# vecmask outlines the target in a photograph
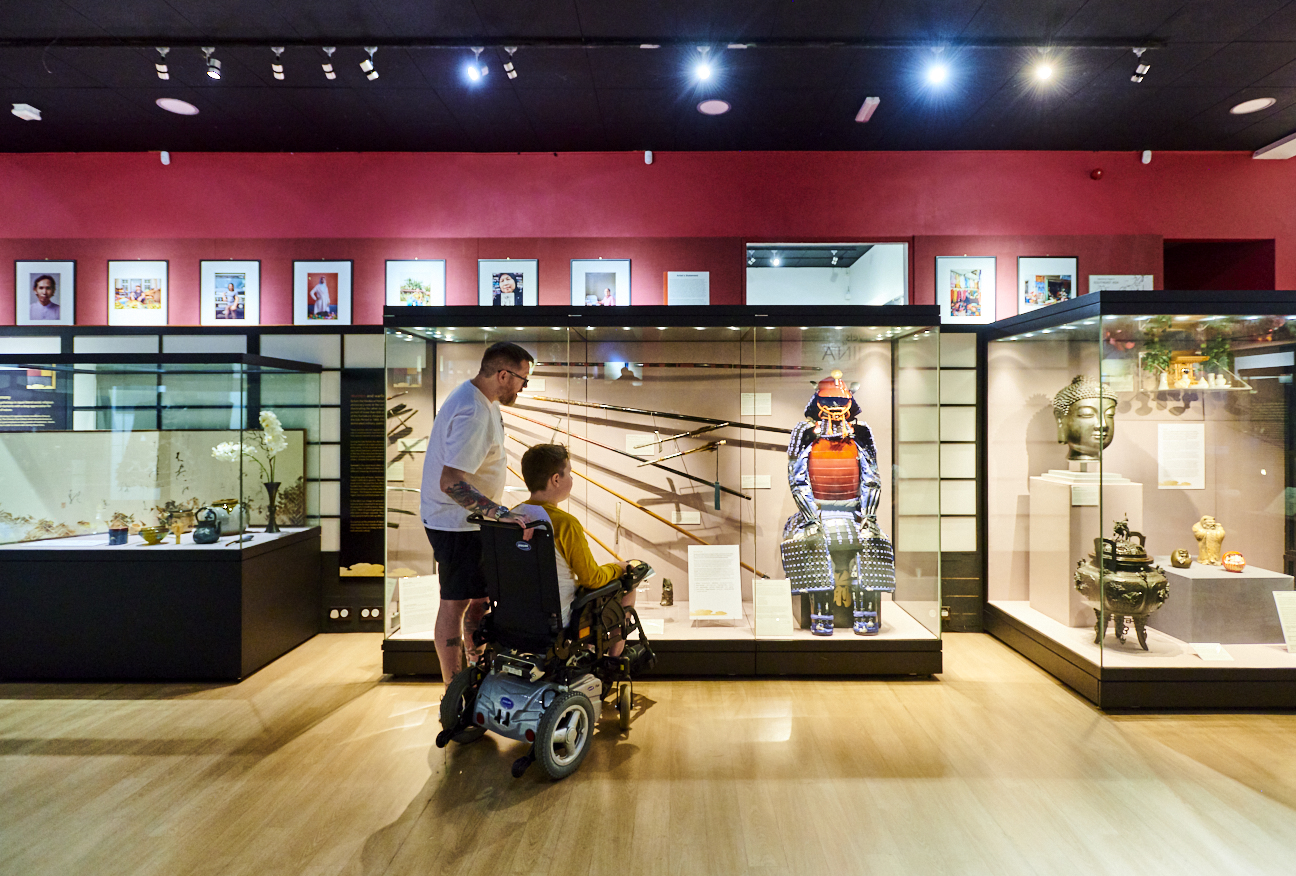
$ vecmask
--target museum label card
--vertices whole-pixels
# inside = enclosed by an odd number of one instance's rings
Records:
[[[1190,647],[1193,648],[1200,658],[1206,661],[1219,662],[1231,662],[1235,660],[1220,643],[1190,643]]]
[[[675,272],[666,272],[665,278],[666,304],[671,306],[682,305],[709,305],[709,272]]]
[[[688,550],[689,596],[690,619],[719,619],[736,620],[742,617],[739,545],[689,545]]]
[[[793,635],[791,592],[789,579],[775,579],[755,578],[753,584],[755,623],[755,635],[759,637],[789,637]]]
[[[1293,653],[1293,646],[1296,642],[1296,591],[1273,591],[1273,596],[1275,600],[1284,637],[1288,652]]]
[[[1158,489],[1205,489],[1205,423],[1158,423]]]
[[[664,635],[664,619],[660,618],[644,618],[640,617],[640,623],[644,633],[648,635]]]
[[[1071,506],[1075,507],[1086,506],[1098,506],[1100,489],[1099,485],[1095,484],[1076,484],[1071,486]]]
[[[772,416],[772,393],[747,393],[740,393],[740,416]]]
[[[741,476],[741,488],[745,490],[752,489],[771,489],[771,480],[769,475],[747,475],[745,474]]]
[[[701,525],[701,516],[700,511],[694,510],[674,510],[672,513],[673,523],[680,525]]]

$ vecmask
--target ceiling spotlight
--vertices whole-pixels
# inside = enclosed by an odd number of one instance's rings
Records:
[[[332,56],[336,50],[336,47],[322,47],[324,52],[328,56],[328,60],[320,64],[327,80],[333,80],[337,78],[331,60]]]
[[[24,121],[41,121],[41,111],[38,109],[26,103],[13,103],[11,113]]]
[[[1232,114],[1239,115],[1254,113],[1273,106],[1276,102],[1275,98],[1269,97],[1245,101],[1234,106],[1228,111]]]
[[[657,44],[643,43],[645,44],[640,44],[639,48],[647,50],[655,49],[659,49],[661,45]]]
[[[781,264],[781,260],[778,256],[771,257],[770,263],[772,267],[779,267]]]
[[[1040,81],[1048,81],[1053,77],[1054,69],[1050,63],[1046,62],[1042,62],[1037,64],[1034,70],[1035,78]]]
[[[877,108],[880,104],[880,98],[875,96],[866,97],[866,98],[855,117],[856,123],[867,123],[872,117]]]
[[[502,66],[509,80],[517,78],[518,74],[513,63],[512,58],[517,50],[517,46],[506,46],[505,51],[509,56],[509,60]]]
[[[1132,50],[1139,62],[1131,78],[1131,82],[1142,82],[1144,77],[1150,70],[1150,65],[1141,62],[1142,56],[1146,51],[1146,47],[1137,47]]]
[[[731,109],[731,105],[726,101],[718,99],[708,99],[699,103],[697,106],[698,111],[706,115],[715,116],[723,114],[727,112]]]
[[[832,259],[831,260],[831,264],[835,266],[838,262],[837,250],[831,250]]]
[[[755,261],[755,257],[753,256],[749,256],[748,258],[748,262],[747,262],[749,266],[753,265]]]
[[[196,115],[199,113],[199,109],[194,105],[182,100],[174,98],[162,97],[164,98],[158,98],[155,102],[158,107],[172,113],[189,116]]]
[[[211,57],[215,50],[215,47],[203,47],[202,50],[206,63],[206,73],[208,77],[214,80],[221,80],[221,63],[218,59]]]
[[[474,54],[474,60],[465,66],[465,73],[468,79],[473,82],[478,82],[490,72],[488,67],[481,63],[480,58],[480,54],[484,51],[484,47],[471,47]]]
[[[371,81],[379,78],[379,74],[376,70],[373,63],[373,56],[377,49],[376,45],[363,47],[369,56],[366,60],[360,62],[359,66],[366,75],[366,78]]]
[[[947,65],[941,62],[937,62],[930,65],[927,69],[926,74],[926,78],[929,84],[936,85],[940,85],[948,81],[949,69]]]
[[[272,47],[272,51],[275,55],[275,59],[272,63],[272,72],[275,79],[280,81],[284,80],[284,69],[282,63],[282,54],[286,48],[282,47]]]
[[[168,66],[165,62],[165,58],[169,51],[169,47],[157,47],[156,50],[160,57],[160,61],[155,63],[155,68],[157,75],[160,80],[169,80],[169,75]]]
[[[710,48],[707,46],[700,46],[696,49],[702,54],[702,59],[698,62],[694,68],[694,75],[700,81],[706,81],[711,78],[713,71],[712,66],[709,60],[709,54]]]

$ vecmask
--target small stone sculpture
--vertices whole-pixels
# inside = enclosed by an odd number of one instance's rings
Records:
[[[1221,564],[1222,543],[1226,534],[1224,528],[1218,524],[1213,516],[1205,515],[1192,528],[1194,536],[1199,546],[1199,552],[1197,560],[1201,564],[1217,566]]]
[[[1108,446],[1114,438],[1116,398],[1110,389],[1087,375],[1077,375],[1071,383],[1056,394],[1053,400],[1053,408],[1058,430],[1058,443],[1068,444],[1068,460],[1092,461],[1099,458],[1100,451]]]
[[[1177,549],[1171,555],[1170,559],[1171,565],[1175,568],[1189,568],[1193,562],[1189,551],[1182,549]]]
[[[673,606],[674,602],[673,593],[673,584],[669,578],[664,578],[662,584],[662,594],[660,604],[662,606]]]

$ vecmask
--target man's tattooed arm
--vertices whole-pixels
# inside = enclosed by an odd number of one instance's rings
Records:
[[[501,506],[489,499],[465,480],[457,480],[443,488],[443,492],[454,501],[472,513],[479,513],[489,518],[493,519],[504,510]]]

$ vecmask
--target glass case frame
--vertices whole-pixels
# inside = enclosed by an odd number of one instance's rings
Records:
[[[484,346],[499,340],[516,341],[536,355],[535,382],[504,415],[511,468],[506,504],[515,505],[527,497],[516,470],[527,441],[567,443],[578,482],[568,509],[583,521],[598,563],[615,556],[644,558],[659,571],[640,591],[638,607],[659,657],[657,674],[933,674],[940,671],[939,324],[935,306],[842,307],[639,307],[621,309],[530,307],[510,310],[502,327],[498,310],[477,307],[389,308],[386,312],[389,412],[405,437],[391,439],[389,473],[385,671],[398,674],[439,672],[430,636],[436,608],[432,556],[418,513],[422,443],[431,429],[431,411],[451,388],[474,375]],[[813,636],[800,626],[799,597],[794,596],[792,629],[785,635],[756,634],[754,589],[757,578],[785,579],[779,554],[784,522],[795,508],[787,481],[789,434],[815,392],[815,383],[837,367],[864,384],[855,395],[876,438],[882,489],[878,520],[895,545],[897,590],[883,600],[881,636],[853,635],[848,611],[831,636]],[[688,608],[688,545],[738,544],[743,608],[742,619],[704,619]],[[633,460],[633,437],[666,442],[662,450]],[[675,606],[661,606],[663,581],[672,578]],[[662,462],[672,473],[650,462],[685,449],[693,452]],[[710,426],[716,428],[682,441],[669,437]]]
[[[1296,655],[1287,652],[1279,606],[1292,590],[1296,548],[1293,372],[1296,338],[1296,294],[1289,292],[1156,292],[1099,292],[996,323],[985,333],[986,407],[986,629],[1093,702],[1105,708],[1296,706]],[[1221,554],[1237,551],[1248,566],[1236,572],[1208,556],[1218,533],[1225,537]]]

